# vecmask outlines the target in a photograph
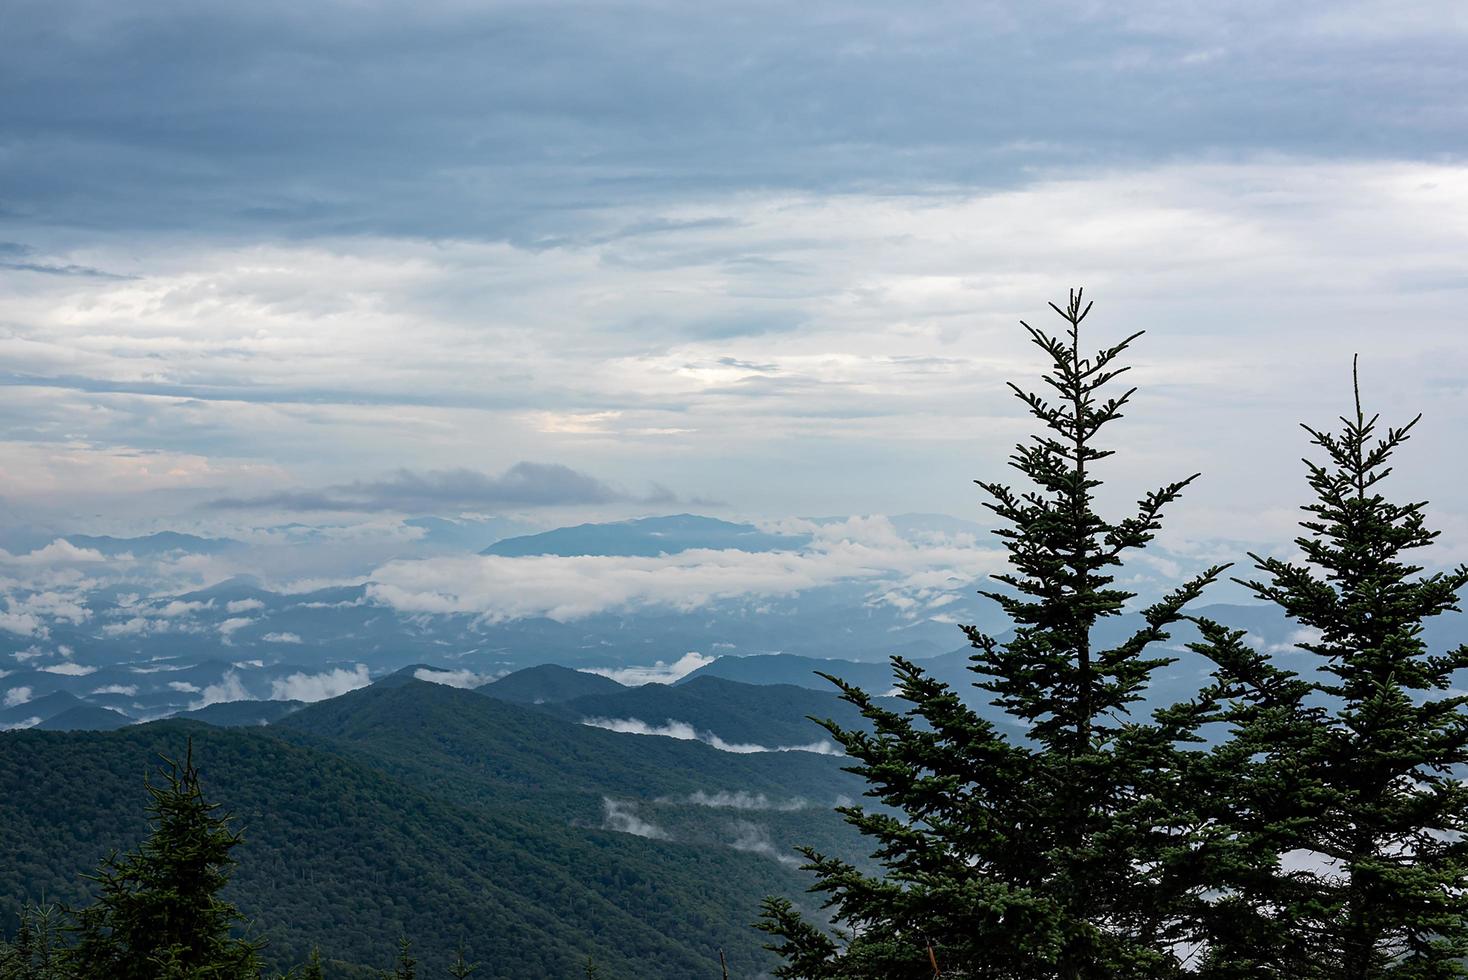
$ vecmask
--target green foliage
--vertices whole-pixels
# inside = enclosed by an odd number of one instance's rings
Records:
[[[1148,654],[1221,568],[1186,582],[1144,612],[1144,626],[1113,648],[1093,649],[1092,632],[1100,620],[1119,615],[1132,594],[1114,585],[1114,572],[1128,552],[1145,547],[1160,527],[1161,514],[1195,477],[1174,482],[1144,496],[1133,514],[1112,522],[1095,511],[1096,465],[1113,453],[1095,442],[1101,428],[1120,417],[1133,391],[1108,396],[1105,389],[1125,369],[1117,361],[1136,335],[1089,357],[1082,356],[1078,333],[1090,307],[1072,292],[1063,338],[1024,325],[1049,362],[1045,395],[1010,386],[1042,428],[1032,441],[1018,445],[1009,461],[1032,485],[1024,491],[981,480],[1010,558],[1011,571],[997,577],[1004,590],[987,592],[1017,626],[1007,643],[967,626],[977,682],[1023,737],[992,725],[914,663],[893,657],[898,691],[911,708],[891,711],[855,686],[830,678],[870,724],[871,732],[827,724],[881,805],[844,807],[846,818],[874,843],[884,874],[869,876],[847,861],[807,850],[815,885],[841,929],[833,941],[780,900],[767,903],[762,927],[785,962],[782,976],[821,978],[931,977],[936,959],[947,977],[1155,978],[1177,972],[1177,896],[1161,872],[1178,843],[1166,825],[1166,805],[1177,777],[1174,743],[1190,738],[1189,716],[1162,712],[1150,723],[1129,717],[1154,673],[1174,661]]]
[[[384,974],[384,980],[417,980],[417,960],[411,953],[412,943],[406,936],[399,938],[397,959],[392,974]]]
[[[107,850],[130,846],[148,831],[134,800],[139,776],[157,755],[176,751],[190,732],[211,796],[239,815],[250,835],[225,894],[270,944],[261,955],[270,970],[303,963],[318,943],[332,980],[370,980],[393,958],[397,935],[411,935],[421,974],[442,974],[461,938],[472,935],[477,980],[578,976],[589,951],[608,977],[680,978],[717,972],[717,946],[724,944],[737,975],[755,975],[772,965],[747,924],[769,891],[796,887],[796,875],[770,858],[732,850],[731,814],[704,807],[653,805],[654,796],[745,787],[784,800],[800,792],[853,791],[837,760],[814,756],[794,761],[787,777],[771,762],[666,739],[638,739],[575,725],[474,694],[416,681],[397,689],[355,691],[345,703],[319,704],[337,730],[213,729],[191,723],[161,722],[106,734],[14,732],[0,742],[0,920],[11,924],[24,896],[44,894],[80,904],[93,896],[76,871]],[[603,789],[624,777],[630,787],[645,779],[640,809],[656,820],[676,812],[676,841],[655,841],[601,830]],[[790,833],[808,813],[769,814],[769,826]],[[574,782],[558,785],[555,762],[563,753]],[[703,819],[704,845],[679,843],[699,832],[693,820]],[[348,723],[353,701],[366,720],[360,730]]]
[[[1243,583],[1303,627],[1300,659],[1313,662],[1299,672],[1286,671],[1246,645],[1242,634],[1204,620],[1204,641],[1195,647],[1217,663],[1213,719],[1229,724],[1234,734],[1197,772],[1200,813],[1209,828],[1200,872],[1223,897],[1200,910],[1209,952],[1204,972],[1219,976],[1336,977],[1352,980],[1462,976],[1468,948],[1468,793],[1457,769],[1468,762],[1468,698],[1454,689],[1453,673],[1468,666],[1468,647],[1433,654],[1422,640],[1425,620],[1457,609],[1457,594],[1468,582],[1468,566],[1427,575],[1406,557],[1439,536],[1425,526],[1424,502],[1393,503],[1380,492],[1392,457],[1419,420],[1378,434],[1378,419],[1362,412],[1358,385],[1354,412],[1336,434],[1305,427],[1325,462],[1306,461],[1313,496],[1298,540],[1299,562],[1251,555],[1262,577]]]
[[[467,961],[462,943],[455,948],[455,960],[448,968],[447,973],[455,980],[465,980],[477,970],[477,964],[471,963]]]
[[[0,980],[68,980],[69,975],[64,968],[62,933],[64,922],[61,912],[56,906],[48,904],[30,904],[21,910],[16,934],[12,942],[0,942]]]
[[[131,980],[241,980],[259,977],[258,944],[231,935],[241,918],[235,907],[219,897],[235,863],[232,852],[243,840],[217,805],[205,800],[193,760],[191,741],[183,763],[168,759],[162,785],[144,782],[151,800],[146,810],[152,831],[141,845],[121,858],[109,856],[93,878],[100,890],[96,902],[74,913],[76,944],[63,953],[69,969],[78,975]]]

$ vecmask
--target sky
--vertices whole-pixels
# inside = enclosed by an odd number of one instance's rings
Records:
[[[1168,524],[1172,547],[1220,540],[1263,547],[1289,540],[1304,496],[1302,421],[1325,426],[1350,407],[1350,358],[1359,352],[1366,406],[1394,423],[1426,414],[1397,468],[1400,495],[1429,498],[1447,558],[1468,557],[1464,312],[1468,274],[1468,9],[1458,2],[941,2],[673,3],[660,0],[223,3],[194,0],[7,0],[0,20],[0,523],[116,533],[465,514],[511,515],[532,525],[686,511],[750,518],[925,512],[984,520],[974,480],[1004,478],[1008,448],[1030,428],[1004,382],[1033,383],[1042,365],[1018,322],[1057,326],[1045,304],[1082,285],[1096,304],[1082,339],[1096,348],[1143,329],[1131,360],[1137,400],[1115,432],[1107,502],[1133,500],[1154,483],[1203,472]]]

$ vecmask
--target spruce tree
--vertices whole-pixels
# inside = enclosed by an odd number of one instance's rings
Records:
[[[455,960],[448,968],[449,975],[455,980],[465,980],[477,970],[477,964],[471,963],[467,961],[463,944],[461,943],[456,946],[455,955]]]
[[[307,962],[303,970],[302,980],[325,980],[325,972],[320,953],[319,946],[313,946]]]
[[[51,904],[28,904],[21,909],[16,937],[10,943],[0,941],[0,980],[67,980],[68,976],[63,970],[58,909]]]
[[[120,858],[112,854],[91,878],[100,886],[96,903],[75,913],[76,945],[65,952],[68,969],[75,975],[123,980],[239,980],[259,978],[258,944],[232,935],[233,928],[243,920],[235,907],[219,897],[234,864],[232,851],[243,839],[230,826],[230,817],[205,799],[193,761],[191,739],[183,763],[166,759],[161,785],[148,780],[150,834],[140,847]]]
[[[1075,291],[1064,309],[1051,305],[1067,324],[1062,337],[1022,324],[1048,361],[1044,395],[1010,386],[1040,426],[1039,434],[1016,448],[1009,461],[1031,484],[1022,490],[980,480],[1009,556],[1009,569],[985,595],[999,604],[1016,628],[1005,643],[968,626],[976,684],[1012,724],[997,727],[914,663],[894,656],[897,693],[910,707],[890,711],[858,687],[830,678],[872,727],[870,733],[822,722],[851,758],[879,805],[841,807],[848,822],[873,841],[884,874],[871,877],[843,859],[804,850],[838,930],[834,939],[804,919],[786,899],[769,899],[760,926],[785,962],[776,974],[788,978],[930,978],[936,963],[943,977],[1157,978],[1178,972],[1179,897],[1163,873],[1179,844],[1165,826],[1165,802],[1176,778],[1175,742],[1190,738],[1187,715],[1143,720],[1132,716],[1153,674],[1173,660],[1150,652],[1221,569],[1209,569],[1143,610],[1143,626],[1117,646],[1105,648],[1092,641],[1098,622],[1119,615],[1133,594],[1116,586],[1113,575],[1127,555],[1152,541],[1164,512],[1196,475],[1143,495],[1135,512],[1113,522],[1097,513],[1098,464],[1113,454],[1097,438],[1103,427],[1121,417],[1135,389],[1110,394],[1132,336],[1089,357],[1082,354],[1080,332],[1090,308]]]
[[[398,943],[398,955],[393,974],[388,975],[391,980],[416,980],[417,972],[417,961],[411,952],[412,942],[405,936],[401,936]]]
[[[1220,976],[1326,977],[1352,980],[1464,976],[1468,943],[1468,791],[1461,780],[1468,753],[1468,700],[1454,686],[1453,673],[1468,666],[1468,647],[1433,653],[1423,639],[1427,620],[1458,608],[1458,592],[1468,584],[1468,565],[1429,574],[1409,556],[1439,537],[1425,525],[1424,502],[1394,503],[1382,493],[1392,458],[1421,418],[1380,432],[1378,416],[1365,415],[1356,382],[1354,411],[1335,433],[1304,427],[1324,460],[1305,460],[1313,501],[1307,505],[1297,561],[1251,555],[1260,577],[1241,583],[1283,611],[1304,632],[1299,647],[1315,663],[1313,669],[1292,674],[1246,643],[1243,634],[1206,621],[1200,650],[1217,662],[1214,718],[1230,725],[1234,735],[1203,765],[1195,791],[1210,834],[1200,851],[1213,896],[1200,915],[1207,949],[1205,972]]]

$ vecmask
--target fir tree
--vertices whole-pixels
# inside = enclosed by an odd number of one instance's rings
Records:
[[[58,908],[49,904],[27,904],[21,911],[15,939],[9,943],[0,941],[0,980],[66,980],[67,974],[63,973],[62,958],[63,949],[59,938],[60,928]]]
[[[394,971],[390,976],[391,980],[416,980],[416,973],[417,962],[411,952],[412,942],[404,935],[399,940],[399,949]]]
[[[140,847],[119,859],[114,853],[91,878],[100,886],[96,903],[75,913],[76,945],[65,953],[68,967],[75,975],[123,980],[158,980],[163,977],[196,980],[232,980],[259,977],[258,944],[230,935],[242,918],[234,906],[219,898],[235,862],[231,853],[243,838],[230,828],[230,817],[204,798],[190,743],[183,764],[167,759],[161,786],[148,780],[150,834]]]
[[[465,980],[477,970],[477,964],[469,963],[466,958],[462,942],[456,946],[454,963],[449,966],[448,973],[455,980]]]
[[[319,947],[313,946],[302,975],[302,980],[325,980],[325,974]]]
[[[848,862],[806,849],[816,883],[840,930],[835,941],[804,920],[787,900],[770,899],[760,924],[785,962],[776,974],[792,978],[930,978],[936,961],[945,977],[1155,978],[1179,971],[1175,948],[1181,899],[1161,873],[1178,844],[1167,831],[1164,808],[1177,770],[1174,743],[1191,737],[1186,713],[1146,722],[1130,717],[1152,674],[1173,660],[1148,654],[1220,569],[1210,569],[1143,611],[1145,626],[1114,648],[1099,648],[1091,638],[1098,621],[1119,615],[1132,594],[1114,585],[1114,573],[1126,555],[1152,541],[1164,511],[1195,476],[1145,494],[1134,514],[1112,522],[1096,512],[1097,465],[1113,453],[1096,442],[1101,428],[1120,417],[1134,390],[1105,395],[1135,334],[1091,357],[1082,356],[1079,334],[1090,308],[1075,291],[1064,309],[1052,306],[1067,322],[1061,338],[1024,325],[1049,362],[1047,395],[1011,387],[1042,428],[1009,459],[1033,486],[1023,490],[980,480],[1010,557],[1010,572],[996,577],[1004,589],[986,592],[1016,625],[1006,644],[968,626],[976,683],[1022,734],[1017,737],[986,720],[917,665],[894,656],[898,694],[912,706],[903,712],[883,708],[865,691],[830,677],[870,723],[871,733],[822,722],[851,758],[882,807],[844,806],[846,819],[874,842],[885,875],[870,877]]]
[[[1336,434],[1305,427],[1323,462],[1305,461],[1314,501],[1307,505],[1297,562],[1251,555],[1261,577],[1241,583],[1288,615],[1307,636],[1298,646],[1315,666],[1296,675],[1245,644],[1243,634],[1206,621],[1200,649],[1219,665],[1212,697],[1221,707],[1212,716],[1233,728],[1233,737],[1201,766],[1196,793],[1212,832],[1199,852],[1216,896],[1200,914],[1208,950],[1205,972],[1220,976],[1326,977],[1353,980],[1463,976],[1468,948],[1468,795],[1457,769],[1468,762],[1468,699],[1454,690],[1453,673],[1468,666],[1468,647],[1433,654],[1422,637],[1427,620],[1458,608],[1457,594],[1468,582],[1468,565],[1430,575],[1407,557],[1439,536],[1425,525],[1424,502],[1393,503],[1380,491],[1392,458],[1421,418],[1379,434],[1379,417],[1363,413],[1357,383],[1354,410]]]

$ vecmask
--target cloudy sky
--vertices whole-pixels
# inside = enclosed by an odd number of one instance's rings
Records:
[[[1017,320],[1045,323],[1045,302],[1082,283],[1095,300],[1091,344],[1147,329],[1134,360],[1140,392],[1110,472],[1122,494],[1198,469],[1206,475],[1173,524],[1181,537],[1266,542],[1287,538],[1302,494],[1300,420],[1326,424],[1349,405],[1350,355],[1360,351],[1368,404],[1395,419],[1427,415],[1400,468],[1402,492],[1430,496],[1449,547],[1468,550],[1464,310],[1468,279],[1468,8],[1454,1],[921,3],[614,0],[503,2],[8,0],[0,17],[0,521],[116,531],[385,514],[515,513],[536,522],[685,510],[751,516],[934,512],[981,517],[971,479],[996,477],[1025,423],[1002,383],[1037,372]]]

